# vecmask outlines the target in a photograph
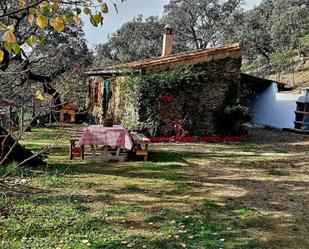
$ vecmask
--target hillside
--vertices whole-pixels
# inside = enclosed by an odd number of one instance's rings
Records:
[[[302,88],[309,87],[309,60],[306,58],[305,60],[297,56],[293,56],[288,64],[283,71],[276,70],[273,64],[266,64],[259,65],[255,62],[249,64],[248,62],[244,64],[243,68],[243,72],[247,73],[261,77],[284,83],[288,83],[289,85],[293,86],[293,92],[300,92]]]
[[[302,89],[306,87],[309,87],[309,60],[303,63],[297,63],[299,64],[294,67],[294,73],[292,68],[282,73],[278,74],[273,74],[269,75],[269,79],[277,80],[284,83],[288,83],[293,86],[294,91],[298,92]]]

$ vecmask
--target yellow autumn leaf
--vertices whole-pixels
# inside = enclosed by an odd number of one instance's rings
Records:
[[[48,26],[48,21],[47,17],[43,15],[39,15],[37,18],[36,22],[37,26],[38,26],[42,29],[46,28],[47,24]]]
[[[54,13],[58,12],[59,8],[59,3],[57,2],[53,2],[53,4],[51,6],[52,10]]]
[[[42,94],[40,90],[37,90],[35,94],[35,98],[39,100],[44,100],[44,96]]]
[[[101,9],[103,13],[108,13],[109,11],[108,5],[106,3],[102,5]]]
[[[96,24],[102,23],[101,22],[103,19],[102,15],[98,14],[94,15],[94,20]]]
[[[64,18],[62,17],[57,17],[53,19],[50,22],[51,26],[58,32],[62,32],[63,31],[65,27],[64,22]]]
[[[7,30],[13,32],[14,34],[15,30],[15,29],[14,25],[9,25],[8,27],[7,25]]]
[[[0,62],[2,62],[4,58],[4,53],[1,49],[0,51]]]
[[[16,43],[16,38],[13,32],[9,30],[10,31],[6,31],[5,34],[5,41],[10,44],[12,44]]]
[[[42,9],[48,6],[48,2],[44,1],[43,2],[39,4],[40,8]]]
[[[29,45],[27,46],[33,47],[36,42],[37,38],[35,35],[32,35],[29,37],[28,38],[26,41],[26,43]]]
[[[4,23],[0,22],[0,30],[6,30],[7,28],[7,27]]]
[[[20,8],[24,8],[26,5],[26,0],[20,0],[18,1],[19,3]]]
[[[36,17],[32,14],[31,14],[29,15],[28,15],[27,19],[30,25],[31,24],[32,24],[35,18]]]
[[[73,20],[78,28],[80,25],[80,20],[78,16],[76,14],[74,17],[73,15]]]

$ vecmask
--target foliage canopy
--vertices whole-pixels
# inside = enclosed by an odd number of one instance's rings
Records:
[[[56,0],[4,0],[0,5],[0,31],[2,47],[0,50],[0,61],[2,61],[11,53],[18,55],[21,50],[21,46],[26,45],[33,47],[38,42],[44,43],[46,36],[51,34],[42,35],[38,35],[34,32],[30,32],[26,35],[26,39],[21,40],[16,37],[16,32],[19,26],[39,27],[41,29],[47,29],[51,27],[58,32],[63,32],[65,28],[74,25],[80,28],[81,22],[80,17],[82,13],[88,16],[90,21],[93,26],[103,25],[104,15],[109,12],[109,5],[101,0],[74,0],[69,2]],[[118,7],[114,4],[116,11]],[[23,21],[25,17],[27,21]]]

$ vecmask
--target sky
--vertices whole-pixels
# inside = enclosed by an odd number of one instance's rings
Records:
[[[121,26],[128,21],[134,19],[132,18],[141,14],[145,17],[153,15],[156,16],[162,16],[163,12],[163,8],[170,0],[128,0],[121,3],[121,0],[114,0],[113,2],[117,3],[118,13],[112,8],[112,4],[110,4],[110,11],[106,16],[105,14],[104,25],[101,27],[93,27],[89,22],[87,18],[83,18],[85,24],[84,29],[87,41],[89,46],[93,46],[94,44],[103,43],[107,41],[108,34],[115,32]],[[245,8],[250,9],[259,4],[262,0],[245,0]]]

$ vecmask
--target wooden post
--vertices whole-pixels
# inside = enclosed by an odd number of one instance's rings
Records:
[[[144,148],[145,153],[144,157],[144,161],[147,161],[148,159],[148,144],[145,144],[145,150]]]
[[[49,118],[49,125],[53,124],[52,123],[52,111],[50,111]]]
[[[85,147],[83,144],[81,147],[81,157],[83,161],[85,158]]]
[[[13,132],[13,127],[14,123],[12,119],[12,107],[13,106],[9,105],[9,112],[8,116],[9,114],[8,121],[8,130],[9,132]]]
[[[13,106],[9,105],[9,121],[13,120],[12,119],[12,107]]]
[[[35,116],[36,108],[36,102],[34,96],[32,99],[32,106],[33,104],[32,113],[32,118],[36,117]]]
[[[24,131],[24,109],[22,106],[21,110],[20,125],[21,132],[22,131]]]

